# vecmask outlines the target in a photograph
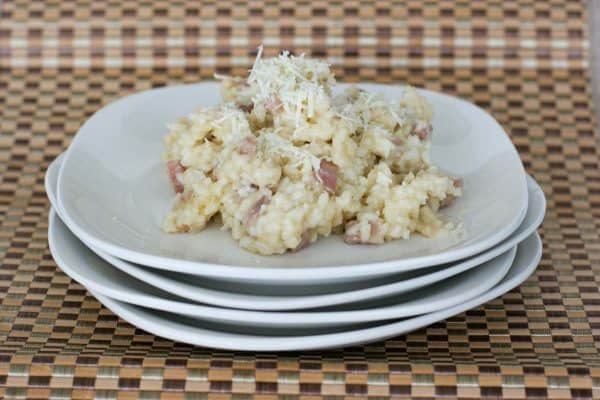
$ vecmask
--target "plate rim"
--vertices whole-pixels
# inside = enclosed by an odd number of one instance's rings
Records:
[[[183,337],[185,343],[219,349],[242,351],[259,351],[263,352],[278,351],[299,351],[314,350],[352,346],[375,341],[383,340],[419,329],[461,313],[501,296],[518,286],[530,277],[536,269],[541,259],[542,253],[542,242],[538,232],[533,232],[525,241],[532,240],[536,247],[534,256],[527,266],[515,276],[501,282],[493,288],[482,295],[459,305],[435,312],[415,317],[387,323],[373,327],[330,334],[280,337],[270,337],[235,334],[195,327],[194,338],[190,341],[190,335],[165,334],[165,328],[161,326],[148,326],[148,322],[139,323],[139,315],[132,311],[128,311],[126,307],[136,310],[140,307],[126,305],[93,292],[90,293],[112,312],[132,324],[150,333],[175,341],[181,341]],[[223,335],[228,338],[229,345],[225,346],[221,343],[215,343],[215,339],[210,337],[216,333]],[[235,339],[235,345],[231,344]]]
[[[100,113],[106,112],[120,103],[152,92],[173,90],[211,85],[216,86],[214,81],[183,85],[175,85],[142,91],[121,98],[104,106],[95,113],[81,126],[65,154],[63,164],[59,171],[57,199],[64,214],[64,220],[70,230],[90,244],[111,255],[136,263],[161,269],[223,279],[243,280],[248,279],[265,282],[277,282],[283,280],[323,281],[324,280],[339,281],[341,275],[344,280],[412,270],[450,262],[471,256],[491,248],[512,233],[520,224],[525,216],[528,200],[528,195],[525,170],[516,148],[500,124],[486,111],[474,104],[457,97],[424,89],[417,90],[461,103],[474,108],[488,117],[505,135],[499,135],[506,143],[508,148],[519,163],[521,191],[524,197],[519,213],[501,229],[483,239],[469,245],[444,251],[434,254],[418,256],[400,260],[390,260],[368,263],[344,265],[328,265],[316,267],[297,268],[271,267],[257,267],[249,265],[231,265],[189,260],[146,253],[128,248],[114,242],[110,242],[91,233],[79,225],[76,219],[70,213],[63,200],[64,194],[62,189],[65,176],[64,172],[69,163],[78,143],[83,140],[86,126]],[[365,82],[358,83],[384,87],[401,87],[404,85],[389,85]]]
[[[545,199],[542,189],[533,178],[528,175],[527,179],[530,202],[532,198],[531,193],[536,193],[533,197],[539,201],[537,214],[529,227],[514,237],[508,238],[493,248],[467,259],[458,261],[446,269],[410,278],[405,281],[417,281],[414,285],[401,284],[397,282],[338,292],[334,294],[320,294],[298,295],[290,299],[280,296],[261,296],[250,294],[240,294],[241,298],[219,298],[219,294],[225,292],[219,289],[206,288],[206,293],[191,286],[187,288],[181,287],[186,284],[161,275],[159,271],[154,271],[150,268],[128,262],[105,253],[84,242],[81,243],[88,247],[102,259],[133,278],[167,292],[177,292],[179,296],[191,301],[203,303],[220,307],[249,309],[264,311],[273,311],[296,310],[354,303],[358,301],[369,300],[397,295],[429,285],[465,272],[499,255],[515,246],[531,234],[540,224],[543,219],[545,208]],[[46,174],[45,185],[51,204],[55,204],[55,176],[61,163],[62,153],[50,165]],[[54,211],[61,217],[61,210],[54,206]],[[450,269],[456,269],[450,275],[446,272]],[[527,212],[532,208],[530,203]]]
[[[253,324],[275,327],[329,327],[380,321],[409,317],[434,311],[465,302],[484,293],[500,282],[511,268],[517,252],[517,245],[486,262],[501,264],[488,266],[490,273],[481,284],[465,288],[465,290],[443,300],[438,299],[429,303],[425,311],[419,309],[422,305],[417,305],[416,299],[410,300],[406,303],[388,303],[383,306],[344,310],[325,310],[265,311],[234,309],[201,304],[193,304],[174,299],[166,299],[153,294],[143,293],[133,294],[119,291],[97,282],[76,271],[63,257],[63,248],[59,247],[54,229],[62,223],[56,211],[52,209],[49,215],[49,223],[48,236],[51,252],[58,266],[68,275],[92,291],[105,295],[121,302],[190,317],[195,319],[244,325]],[[474,273],[482,264],[449,279],[457,280],[465,274]],[[439,281],[414,291],[426,291],[425,298],[431,287],[445,282]],[[110,263],[106,262],[87,248],[98,259],[112,267]],[[80,241],[75,244],[87,247]],[[84,259],[80,263],[86,263]]]

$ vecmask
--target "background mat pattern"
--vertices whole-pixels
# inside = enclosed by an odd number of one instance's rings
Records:
[[[329,396],[489,398],[563,397],[600,398],[600,184],[598,146],[591,101],[587,15],[585,3],[579,0],[399,1],[204,1],[12,1],[0,1],[0,318],[0,398],[243,398],[256,393],[260,398]],[[129,93],[170,84],[210,79],[214,72],[242,74],[250,67],[260,43],[265,43],[267,56],[284,48],[330,60],[340,81],[406,82],[466,98],[489,110],[504,126],[518,148],[528,170],[543,187],[548,199],[548,212],[542,230],[545,254],[536,273],[519,288],[485,305],[413,333],[382,342],[327,352],[260,354],[219,351],[176,343],[147,334],[114,316],[54,264],[47,245],[48,204],[42,183],[47,164],[63,151],[86,118],[102,106]]]

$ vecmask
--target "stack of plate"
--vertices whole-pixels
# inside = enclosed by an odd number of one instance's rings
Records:
[[[296,253],[266,257],[251,254],[239,248],[228,233],[214,226],[198,234],[172,235],[162,234],[159,224],[170,207],[173,195],[161,159],[166,123],[190,112],[195,106],[217,103],[217,84],[207,83],[146,91],[120,100],[100,110],[83,125],[66,153],[51,163],[46,176],[46,188],[54,210],[50,213],[49,234],[50,248],[58,265],[73,278],[89,289],[104,305],[129,322],[149,332],[178,341],[218,348],[270,351],[312,349],[344,346],[382,339],[411,331],[477,306],[503,294],[520,284],[534,271],[541,257],[541,243],[536,231],[545,214],[545,196],[534,180],[526,175],[516,151],[506,134],[493,118],[474,105],[446,95],[421,90],[436,109],[431,155],[435,164],[464,180],[464,195],[444,212],[443,218],[460,224],[459,234],[445,235],[430,239],[417,236],[379,246],[349,245],[333,234]],[[361,86],[389,97],[398,96],[399,87],[369,84]]]

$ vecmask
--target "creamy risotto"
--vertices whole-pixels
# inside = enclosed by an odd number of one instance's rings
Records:
[[[341,234],[347,244],[379,244],[396,239],[408,239],[414,232],[431,238],[446,227],[437,211],[461,195],[461,180],[441,173],[430,161],[429,155],[433,109],[414,88],[406,87],[399,99],[385,99],[375,93],[352,88],[337,96],[331,95],[335,80],[327,63],[285,53],[275,58],[261,59],[261,48],[248,78],[217,76],[222,82],[222,102],[216,106],[202,108],[169,126],[165,157],[167,168],[176,196],[174,207],[162,224],[165,232],[199,232],[216,216],[242,247],[252,252],[268,255],[298,250],[324,236]]]

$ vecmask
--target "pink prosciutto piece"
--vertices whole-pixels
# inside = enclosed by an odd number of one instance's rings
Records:
[[[440,201],[440,208],[444,208],[449,206],[454,203],[455,197],[455,196],[451,194],[448,194],[444,199]]]
[[[256,152],[257,146],[256,138],[253,136],[247,136],[242,142],[239,149],[239,153],[243,155],[248,155],[253,154]]]
[[[422,140],[426,140],[430,135],[432,131],[432,126],[430,123],[422,121],[418,121],[414,126],[411,132],[411,134],[416,136],[420,139]]]
[[[383,232],[379,221],[369,221],[370,228],[369,237],[366,241],[362,241],[361,234],[357,221],[351,221],[346,224],[345,232],[344,241],[349,244],[375,244],[382,243],[384,238],[383,236]]]
[[[283,104],[282,103],[279,97],[275,96],[268,97],[265,101],[264,105],[266,110],[272,113],[279,109]]]
[[[243,225],[245,229],[250,228],[255,222],[258,218],[262,207],[270,202],[270,200],[267,196],[263,195],[249,208],[243,220]]]
[[[391,140],[393,144],[397,146],[398,147],[404,145],[404,142],[402,138],[396,136],[392,136]]]
[[[456,197],[452,194],[448,194],[444,199],[440,201],[440,208],[442,208],[450,206],[455,201]],[[453,183],[454,188],[462,188],[463,186],[463,180],[460,178],[456,178],[456,177],[452,179]]]
[[[339,169],[337,165],[325,159],[321,159],[319,171],[316,174],[318,180],[325,188],[329,193],[335,193],[337,188],[337,177]]]
[[[381,228],[381,225],[379,221],[371,221],[369,222],[370,226],[370,237],[368,243],[375,244],[382,243],[384,240],[384,232]]]
[[[183,166],[179,161],[175,160],[169,160],[167,163],[167,170],[169,178],[171,182],[172,186],[176,193],[181,193],[185,190],[183,184],[180,179],[181,175],[186,171],[186,167]]]
[[[310,244],[310,235],[308,231],[304,231],[301,236],[301,239],[299,243],[295,248],[291,249],[292,252],[296,252],[304,248],[309,244]]]
[[[239,104],[238,107],[243,111],[247,113],[253,112],[252,111],[254,107],[254,104],[252,103],[248,103],[250,104]]]
[[[351,221],[346,224],[345,229],[344,241],[349,244],[357,244],[361,243],[360,232],[359,228],[358,230],[357,228],[358,222],[356,221]]]

